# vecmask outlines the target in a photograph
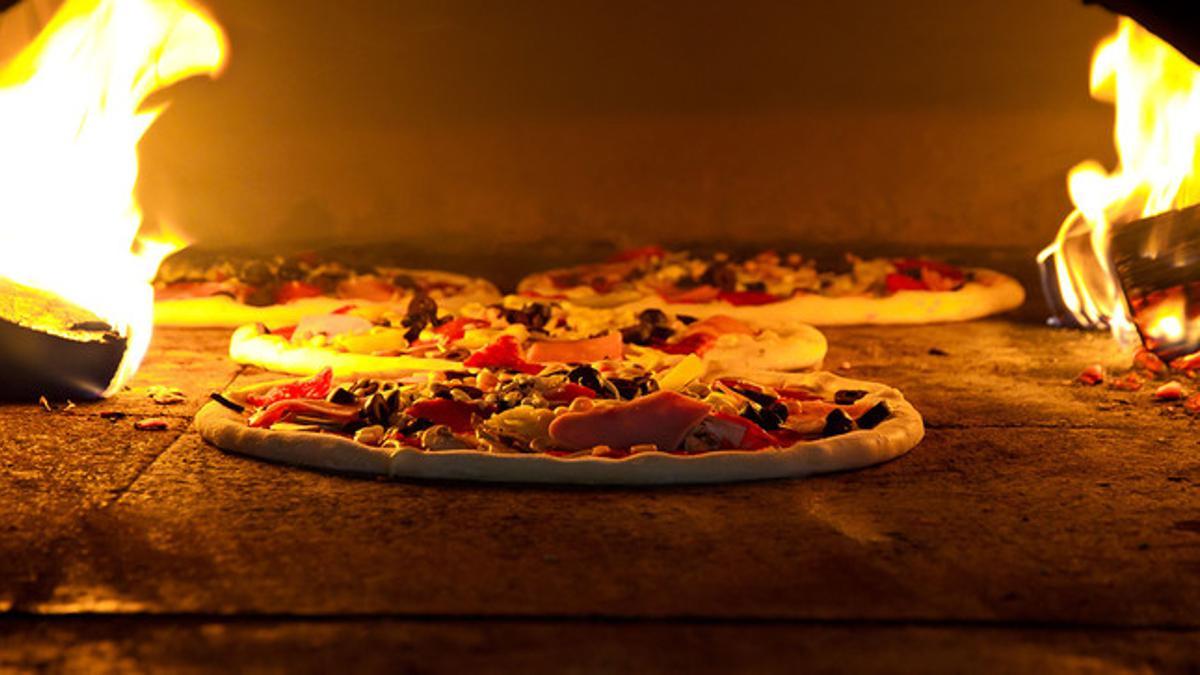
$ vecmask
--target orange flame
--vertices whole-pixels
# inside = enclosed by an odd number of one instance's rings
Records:
[[[152,279],[160,263],[177,245],[137,237],[143,218],[134,194],[138,172],[137,143],[164,107],[142,110],[143,101],[156,90],[197,74],[216,74],[223,68],[227,48],[225,36],[212,18],[186,0],[67,0],[33,42],[0,68],[0,204],[0,275],[22,284],[48,290],[100,316],[128,338],[129,346],[109,394],[135,372],[148,346],[152,329]]]
[[[1093,59],[1090,86],[1093,98],[1115,104],[1115,140],[1120,164],[1108,173],[1097,161],[1085,161],[1071,170],[1067,184],[1075,209],[1063,224],[1055,241],[1039,255],[1039,262],[1052,258],[1063,304],[1085,324],[1107,323],[1119,339],[1129,340],[1135,333],[1110,266],[1107,233],[1112,224],[1151,216],[1200,203],[1200,67],[1129,18],[1120,18],[1117,31],[1098,46]]]

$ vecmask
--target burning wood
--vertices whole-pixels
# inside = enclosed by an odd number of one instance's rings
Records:
[[[224,63],[225,40],[216,24],[185,0],[67,0],[31,43],[22,28],[31,13],[0,14],[0,53],[9,56],[0,68],[0,181],[5,191],[0,203],[0,275],[4,278],[0,308],[0,361],[7,371],[0,395],[35,399],[39,394],[96,397],[113,391],[136,370],[150,341],[152,314],[152,278],[160,260],[174,248],[138,237],[142,219],[134,194],[138,171],[137,143],[162,108],[142,110],[142,102],[156,90],[196,74],[217,72]]]
[[[124,358],[128,341],[95,315],[56,296],[0,278],[0,370],[5,374],[0,380],[0,400],[35,400],[42,396],[55,400],[71,398],[96,398],[110,388]]]
[[[1200,206],[1191,206],[1200,202],[1200,67],[1128,18],[1120,19],[1118,31],[1098,47],[1092,64],[1091,87],[1093,97],[1116,105],[1115,133],[1120,164],[1111,172],[1089,160],[1071,170],[1068,188],[1076,208],[1064,223],[1054,243],[1040,254],[1044,290],[1061,323],[1085,327],[1108,327],[1124,343],[1140,338],[1147,348],[1168,361],[1200,350],[1200,307],[1193,307],[1195,298],[1200,298]]]
[[[1108,244],[1113,268],[1128,305],[1130,318],[1147,348],[1163,359],[1168,361],[1200,351],[1200,205],[1125,224],[1113,227],[1110,231]]]

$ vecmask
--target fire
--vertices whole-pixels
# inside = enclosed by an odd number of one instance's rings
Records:
[[[225,36],[212,18],[187,0],[67,0],[40,34],[0,69],[0,277],[51,292],[98,315],[128,339],[129,345],[118,374],[107,393],[111,393],[136,370],[148,346],[152,329],[153,292],[150,283],[160,263],[177,245],[138,237],[143,217],[135,196],[138,167],[137,144],[164,106],[142,109],[143,101],[156,90],[197,74],[216,74],[223,68],[227,48]]]
[[[1109,233],[1111,226],[1200,203],[1200,67],[1129,18],[1120,18],[1117,31],[1100,44],[1093,57],[1090,87],[1093,98],[1115,104],[1115,141],[1120,164],[1109,173],[1097,161],[1082,162],[1069,173],[1068,187],[1075,210],[1066,218],[1055,241],[1038,256],[1044,267],[1052,265],[1060,302],[1081,325],[1108,325],[1119,339],[1127,340],[1135,334],[1109,256]],[[1183,333],[1183,313],[1171,319],[1156,317],[1153,329],[1164,331],[1163,338]]]

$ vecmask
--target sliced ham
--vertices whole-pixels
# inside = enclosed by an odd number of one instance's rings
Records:
[[[684,332],[685,335],[700,333],[707,333],[715,335],[736,334],[754,335],[756,331],[745,323],[727,315],[715,315],[689,325]]]
[[[155,299],[160,301],[167,300],[175,300],[215,296],[224,294],[235,298],[239,290],[237,282],[231,280],[220,281],[184,282],[174,283],[155,289]]]
[[[337,291],[338,298],[354,299],[378,302],[384,302],[393,298],[396,292],[395,286],[379,277],[371,275],[361,275],[345,280],[338,284]]]
[[[603,445],[615,448],[626,448],[643,444],[653,444],[661,451],[675,450],[690,430],[707,417],[710,412],[709,406],[701,401],[670,391],[661,391],[628,402],[609,406],[599,406],[587,411],[562,414],[549,425],[550,437],[558,444],[573,450],[581,450]]]
[[[294,341],[304,340],[316,335],[325,335],[329,337],[345,334],[365,333],[371,330],[373,324],[369,321],[360,317],[343,314],[325,314],[304,317],[296,327],[293,336]]]
[[[576,340],[551,340],[534,342],[529,348],[526,358],[534,363],[589,363],[597,361],[621,359],[623,351],[623,342],[619,332],[610,332],[598,337]]]
[[[690,304],[691,303],[704,303],[713,301],[719,298],[720,292],[718,288],[710,285],[702,285],[694,288],[682,291],[678,290],[671,291],[666,289],[660,293],[665,300],[672,303]]]

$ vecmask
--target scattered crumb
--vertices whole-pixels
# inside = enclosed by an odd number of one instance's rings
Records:
[[[1125,391],[1136,391],[1142,389],[1143,382],[1136,372],[1130,372],[1109,382],[1109,388]]]
[[[167,430],[169,426],[168,419],[159,417],[153,417],[151,418],[144,418],[136,421],[134,424],[135,429],[145,431],[156,431]]]
[[[851,370],[852,368],[852,364],[848,361],[843,361],[840,365],[840,369],[843,370]]]
[[[1157,374],[1165,372],[1167,368],[1166,364],[1155,354],[1141,347],[1134,356],[1134,366],[1149,371],[1150,373]]]
[[[1089,386],[1094,386],[1100,384],[1104,381],[1105,376],[1103,368],[1100,364],[1094,364],[1085,368],[1076,378],[1079,383]]]
[[[147,395],[156,403],[160,405],[172,405],[182,403],[186,401],[186,397],[180,389],[158,385],[153,385],[147,388]]]
[[[1154,391],[1153,396],[1155,400],[1164,401],[1176,401],[1184,398],[1185,394],[1182,385],[1177,381],[1174,380],[1160,386]]]
[[[45,396],[40,396],[38,400],[39,405],[47,412],[54,412],[52,407]]]
[[[1200,393],[1192,395],[1185,400],[1183,404],[1184,409],[1189,413],[1194,414],[1200,413]]]

